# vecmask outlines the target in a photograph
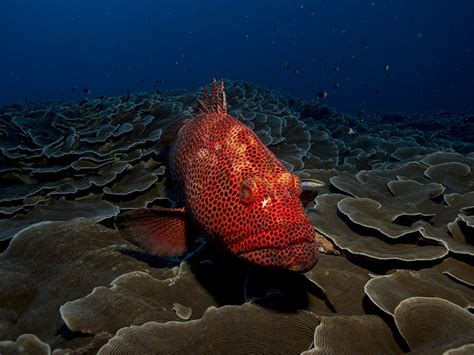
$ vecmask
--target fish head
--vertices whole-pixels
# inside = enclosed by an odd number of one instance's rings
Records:
[[[231,233],[224,237],[228,249],[235,255],[251,264],[265,267],[291,270],[297,272],[304,272],[312,268],[318,260],[318,248],[313,227],[306,216],[303,206],[299,198],[301,191],[301,184],[299,178],[287,171],[265,177],[260,175],[255,175],[242,178],[238,189],[239,201],[235,210],[239,211],[239,218],[236,222],[236,228]]]

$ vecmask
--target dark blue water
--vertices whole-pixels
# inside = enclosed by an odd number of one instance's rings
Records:
[[[251,81],[307,99],[313,98],[316,92],[325,90],[329,95],[324,101],[344,112],[372,111],[474,111],[474,0],[441,1],[437,0],[337,0],[290,1],[284,0],[197,1],[193,0],[131,0],[2,0],[0,7],[0,105],[27,100],[71,99],[115,94],[138,90],[188,88],[208,83],[212,77]]]

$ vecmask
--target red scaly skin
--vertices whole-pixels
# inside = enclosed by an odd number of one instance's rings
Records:
[[[313,228],[306,216],[299,197],[301,190],[299,178],[288,171],[252,130],[227,113],[203,113],[186,123],[179,131],[170,151],[170,166],[173,178],[182,192],[187,211],[195,222],[214,243],[225,248],[235,255],[254,265],[304,272],[312,268],[318,259],[318,248]]]

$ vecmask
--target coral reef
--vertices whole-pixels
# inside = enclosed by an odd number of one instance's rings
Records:
[[[341,114],[330,108],[247,83],[225,81],[229,112],[250,127],[287,167],[303,180],[303,203],[318,235],[330,242],[341,255],[322,255],[318,264],[304,275],[252,268],[217,252],[198,235],[191,252],[180,258],[154,258],[124,240],[112,223],[119,211],[155,206],[173,207],[177,200],[168,169],[165,127],[179,118],[190,118],[200,90],[138,93],[70,102],[26,103],[0,107],[0,354],[167,353],[246,353],[365,354],[414,352],[436,354],[470,353],[474,342],[474,288],[474,116],[446,113],[415,114],[383,113],[361,117]]]

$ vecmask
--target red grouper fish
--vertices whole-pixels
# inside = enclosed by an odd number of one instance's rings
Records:
[[[218,83],[214,80],[211,91],[204,90],[202,98],[198,102],[194,118],[175,124],[175,136],[171,146],[169,161],[172,178],[182,196],[184,207],[179,209],[161,208],[140,209],[123,213],[118,216],[116,223],[123,236],[151,254],[159,256],[176,256],[186,251],[187,244],[186,233],[189,229],[186,225],[190,223],[201,230],[213,244],[254,265],[303,272],[312,268],[318,260],[318,245],[313,227],[307,218],[300,199],[301,185],[299,178],[288,171],[270,150],[265,146],[254,132],[228,113],[223,82]]]

